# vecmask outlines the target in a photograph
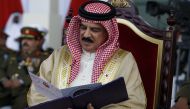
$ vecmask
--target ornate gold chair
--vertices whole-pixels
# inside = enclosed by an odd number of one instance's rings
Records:
[[[127,2],[124,0],[118,0],[119,1],[123,1],[121,2],[125,4],[120,4],[116,2],[117,0],[112,0],[112,4],[116,7],[117,11],[117,21],[119,26],[120,36],[119,40],[120,42],[120,47],[126,50],[131,51],[135,58],[137,62],[140,71],[146,94],[147,98],[147,109],[169,109],[170,107],[171,95],[172,83],[173,73],[172,75],[173,69],[172,71],[173,59],[173,51],[175,43],[173,36],[173,30],[172,26],[174,22],[174,21],[169,19],[168,21],[169,25],[170,23],[169,30],[165,31],[163,31],[155,29],[149,25],[142,19],[138,15],[138,13],[133,3],[128,0]]]

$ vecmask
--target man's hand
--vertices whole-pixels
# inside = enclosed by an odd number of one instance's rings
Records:
[[[4,88],[11,88],[12,84],[12,81],[10,80],[6,80],[2,82]]]
[[[188,106],[188,99],[185,97],[180,97],[176,103],[171,109],[189,109]]]
[[[90,102],[87,106],[87,109],[94,109],[94,108]]]
[[[87,106],[87,109],[94,109],[94,108],[90,102]],[[69,109],[73,109],[71,108],[66,108]]]
[[[12,87],[10,88],[16,88],[21,86],[21,84],[19,80],[18,79],[14,79],[13,81],[12,79]]]

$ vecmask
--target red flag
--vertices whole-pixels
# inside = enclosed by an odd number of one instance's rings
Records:
[[[77,15],[78,14],[78,10],[82,3],[86,2],[87,1],[89,0],[72,0],[70,7],[71,10],[72,8],[72,14],[69,10],[67,15],[71,17]],[[68,22],[65,22],[64,27],[65,28],[69,27],[68,26]],[[73,16],[70,16],[71,15]]]
[[[22,13],[23,12],[22,9],[21,1],[19,0],[0,0],[0,29],[4,29],[4,28],[9,17],[13,12],[18,12]]]
[[[72,0],[71,7],[73,10],[73,15],[77,15],[78,11],[79,8],[81,4],[89,0]]]

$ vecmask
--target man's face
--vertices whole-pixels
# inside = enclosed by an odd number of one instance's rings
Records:
[[[80,29],[80,43],[83,49],[89,52],[95,52],[98,48],[100,46],[107,40],[108,36],[108,34],[105,28],[100,24],[95,23],[81,22]]]
[[[39,49],[38,46],[39,48],[40,42],[38,40],[32,39],[22,39],[21,42],[21,48],[23,53],[26,54],[31,54],[35,51]]]

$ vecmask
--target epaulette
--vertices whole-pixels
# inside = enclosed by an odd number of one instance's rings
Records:
[[[14,56],[10,57],[10,60],[16,60],[16,57],[12,57]]]
[[[52,54],[48,52],[43,52],[43,55],[47,55],[45,56]]]

